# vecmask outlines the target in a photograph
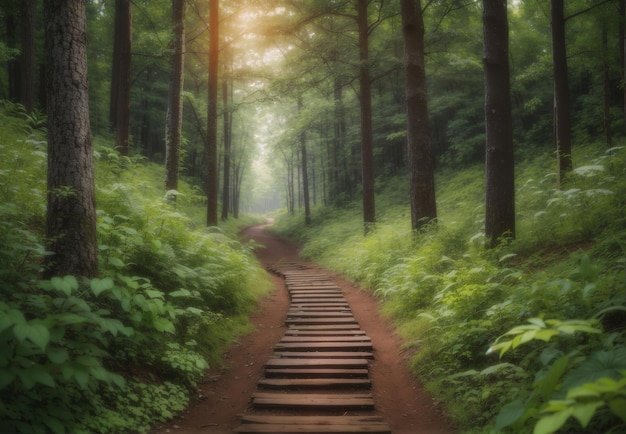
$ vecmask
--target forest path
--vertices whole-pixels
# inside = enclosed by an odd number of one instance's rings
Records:
[[[396,335],[390,323],[378,314],[379,304],[375,298],[342,277],[300,258],[297,247],[266,232],[267,224],[248,228],[243,234],[245,238],[253,240],[262,246],[257,248],[255,253],[262,265],[269,268],[296,262],[301,266],[318,270],[340,289],[362,331],[370,338],[374,351],[374,359],[369,361],[369,378],[372,383],[371,394],[375,403],[376,414],[382,417],[395,434],[432,434],[454,432],[431,398],[411,376],[401,349],[402,342]],[[224,434],[231,433],[240,425],[241,417],[248,412],[252,413],[251,397],[256,393],[258,384],[264,377],[265,363],[271,358],[277,345],[287,330],[286,323],[290,302],[283,278],[275,274],[270,274],[276,289],[269,295],[258,302],[257,308],[251,317],[255,330],[237,341],[224,355],[226,367],[214,367],[209,370],[206,382],[200,386],[200,399],[192,404],[182,416],[155,433],[207,433]],[[302,409],[302,415],[311,414]]]

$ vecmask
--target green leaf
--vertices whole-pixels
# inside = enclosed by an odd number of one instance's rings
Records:
[[[5,387],[13,382],[16,376],[16,374],[14,370],[10,368],[4,368],[0,369],[0,390],[1,390]]]
[[[609,402],[609,407],[612,413],[621,418],[626,423],[626,398],[619,397],[614,399]]]
[[[79,288],[78,282],[74,276],[69,275],[62,278],[58,277],[53,277],[50,281],[53,288],[63,293],[69,297],[72,293],[75,290]]]
[[[11,309],[1,315],[0,316],[0,332],[4,331],[4,330],[13,325],[18,324],[24,324],[26,321],[23,313],[19,310]]]
[[[55,382],[51,375],[39,366],[37,366],[27,369],[19,370],[17,373],[22,383],[26,389],[31,389],[37,383],[43,384],[50,387],[55,387]]]
[[[155,329],[161,332],[175,333],[175,329],[172,323],[172,322],[165,318],[157,317],[153,320],[153,325]]]
[[[156,299],[158,298],[163,299],[164,297],[164,293],[160,291],[156,290],[145,290],[146,295],[151,299]]]
[[[579,421],[583,428],[586,428],[598,408],[605,404],[603,401],[597,401],[593,402],[589,402],[577,403],[574,407],[574,411],[573,416]]]
[[[42,419],[46,426],[48,426],[54,434],[65,434],[65,427],[63,423],[57,419],[50,416],[46,416]]]
[[[103,292],[112,289],[114,286],[114,280],[109,277],[102,279],[98,279],[96,278],[91,280],[90,285],[92,291],[95,296],[99,296]]]
[[[561,377],[565,371],[569,362],[569,356],[563,356],[555,361],[550,367],[544,376],[536,381],[540,395],[545,398],[549,397],[555,389]]]
[[[550,434],[558,430],[574,412],[573,408],[569,407],[564,410],[542,417],[536,424],[534,428],[533,434]]]
[[[516,400],[504,406],[500,411],[496,419],[495,426],[496,430],[499,431],[503,428],[507,426],[511,425],[518,421],[524,414],[526,410],[526,404],[521,400]]]
[[[597,351],[593,353],[582,362],[581,365],[568,374],[564,380],[563,389],[568,390],[586,383],[591,383],[603,377],[611,378],[615,380],[621,378],[621,371],[626,370],[626,348],[619,348],[613,351]]]
[[[76,369],[73,376],[78,385],[83,389],[86,389],[89,382],[89,375],[87,370],[83,369]]]
[[[16,325],[13,330],[16,338],[23,343],[27,339],[44,351],[50,339],[50,336],[48,328],[41,324],[34,324],[30,321],[29,323]]]
[[[46,351],[47,356],[52,363],[59,364],[63,363],[68,360],[69,355],[65,348],[61,348],[49,346]]]

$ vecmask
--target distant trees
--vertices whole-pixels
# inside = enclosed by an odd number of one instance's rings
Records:
[[[94,277],[98,274],[93,149],[90,127],[88,95],[86,21],[85,0],[46,0],[44,9],[46,42],[46,58],[48,133],[48,192],[46,236],[49,241],[49,250],[54,254],[47,257],[46,274],[52,276],[71,274],[78,276]]]

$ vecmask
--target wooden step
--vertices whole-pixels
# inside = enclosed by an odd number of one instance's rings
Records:
[[[287,318],[285,321],[286,325],[315,325],[326,324],[330,325],[339,324],[357,324],[355,318],[350,316],[351,317],[336,317],[314,318],[300,318],[296,317],[292,318]]]
[[[371,339],[366,335],[361,336],[284,336],[280,341],[281,343],[294,342],[370,342],[371,344]]]
[[[346,305],[321,305],[323,306],[309,304],[299,305],[291,305],[289,311],[289,312],[293,311],[295,312],[299,311],[310,312],[351,312],[350,306]]]
[[[348,425],[365,424],[375,422],[383,422],[382,416],[376,415],[337,416],[284,416],[266,415],[244,414],[240,420],[244,423],[267,424],[279,424],[283,423],[293,425],[300,425],[304,424],[309,425]]]
[[[338,318],[351,317],[353,316],[352,312],[338,311],[318,311],[304,310],[298,309],[300,310],[289,310],[287,314],[288,317],[299,318],[313,318],[336,317]]]
[[[329,351],[317,352],[313,351],[309,352],[300,352],[294,351],[292,352],[288,351],[286,352],[282,352],[274,353],[274,357],[281,358],[305,358],[303,357],[312,358],[338,358],[336,359],[345,358],[356,358],[373,359],[373,353],[369,352],[361,351]]]
[[[308,394],[272,393],[266,393],[258,392],[253,394],[252,402],[255,407],[274,408],[278,407],[283,408],[304,408],[327,409],[340,409],[343,411],[354,409],[374,409],[374,402],[371,394],[321,394],[312,393]]]
[[[295,325],[289,326],[288,330],[300,330],[304,331],[311,330],[359,330],[360,328],[358,324],[323,324],[319,325]]]
[[[356,336],[365,335],[365,332],[361,330],[320,330],[316,331],[296,330],[292,330],[288,329],[285,333],[286,336]]]
[[[371,388],[371,381],[366,378],[295,378],[291,379],[279,378],[263,378],[258,383],[258,387],[265,389],[315,389],[319,388],[326,389],[355,388]]]
[[[268,433],[283,434],[315,433],[348,434],[359,433],[392,434],[388,424],[381,422],[371,422],[363,425],[349,425],[345,424],[335,425],[308,425],[270,424],[244,424],[236,428],[234,432],[241,434]]]
[[[337,302],[323,303],[309,303],[303,304],[291,303],[290,308],[345,308],[349,308],[348,302],[344,301],[335,301]]]
[[[368,375],[368,369],[343,369],[321,368],[281,368],[279,369],[265,369],[265,376],[268,378],[366,378]]]
[[[368,360],[357,358],[355,359],[302,359],[290,358],[286,359],[280,358],[270,358],[265,365],[266,369],[295,368],[332,368],[351,369],[358,368],[362,369],[368,367]]]
[[[279,343],[274,347],[278,351],[335,351],[333,350],[346,351],[350,350],[359,351],[372,351],[372,344],[367,342],[285,342],[283,343]]]

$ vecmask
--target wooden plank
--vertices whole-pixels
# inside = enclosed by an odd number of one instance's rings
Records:
[[[280,342],[276,344],[275,349],[279,351],[331,351],[335,350],[346,351],[352,350],[359,351],[371,351],[372,347],[371,343],[365,342],[290,342],[280,343]]]
[[[309,394],[262,393],[258,392],[253,394],[252,402],[255,407],[272,408],[304,408],[327,409],[340,409],[344,411],[352,409],[374,409],[374,402],[370,394],[317,394],[313,393]]]
[[[305,311],[309,312],[311,311],[316,312],[314,311],[323,312],[351,312],[350,308],[347,304],[335,305],[324,305],[320,306],[314,305],[308,304],[310,305],[291,305],[289,311]]]
[[[386,423],[380,422],[371,422],[364,425],[348,425],[344,424],[338,425],[300,425],[278,424],[244,424],[236,428],[234,432],[240,434],[272,433],[277,434],[323,433],[340,434],[366,433],[383,434],[391,434],[390,428]]]
[[[290,307],[295,308],[339,308],[349,308],[348,302],[344,301],[335,301],[337,302],[319,303],[315,303],[301,304],[291,303]]]
[[[320,368],[282,368],[280,369],[266,369],[265,374],[267,378],[347,378],[368,378],[368,369],[342,369]]]
[[[287,325],[306,325],[329,324],[339,324],[356,323],[356,320],[352,317],[328,317],[324,318],[287,318],[285,321]]]
[[[337,295],[341,295],[344,293],[338,289],[312,289],[304,290],[296,289],[288,287],[288,290],[292,297],[309,296],[309,295],[313,296],[317,296],[327,294],[330,296]]]
[[[263,378],[258,383],[258,387],[265,389],[314,389],[318,388],[327,389],[356,388],[371,388],[371,381],[366,378],[296,378],[292,379],[278,378]]]
[[[365,335],[365,332],[361,330],[317,330],[319,331],[293,330],[289,329],[285,331],[285,335],[290,336],[358,336]]]
[[[330,351],[316,352],[312,351],[308,352],[286,351],[288,352],[282,352],[274,353],[274,357],[285,358],[300,358],[304,357],[313,358],[356,358],[373,359],[373,353],[364,351]]]
[[[304,331],[309,330],[360,330],[359,324],[323,324],[321,325],[295,325],[291,326],[286,330],[300,330]]]
[[[319,303],[340,302],[344,303],[347,302],[343,296],[338,297],[333,297],[298,297],[291,300],[291,305],[300,304]]]
[[[370,422],[383,422],[382,416],[376,415],[337,416],[297,416],[281,415],[277,416],[273,415],[244,414],[241,419],[241,423],[272,424],[276,424],[280,423],[294,425],[300,424],[313,425],[345,425],[364,424]]]
[[[340,318],[351,317],[353,316],[352,312],[338,311],[322,311],[300,310],[290,310],[286,313],[288,317],[299,318],[326,318],[335,317]]]
[[[366,335],[362,336],[283,336],[280,341],[281,343],[292,342],[367,342],[371,343],[371,339]]]
[[[287,284],[288,289],[291,291],[305,292],[314,291],[336,291],[341,292],[340,287],[334,284],[309,284],[305,285],[303,284],[297,285],[291,284]]]
[[[368,360],[359,358],[351,359],[302,359],[290,358],[286,359],[280,358],[270,358],[265,365],[265,369],[295,368],[322,368],[363,369],[368,367]]]

